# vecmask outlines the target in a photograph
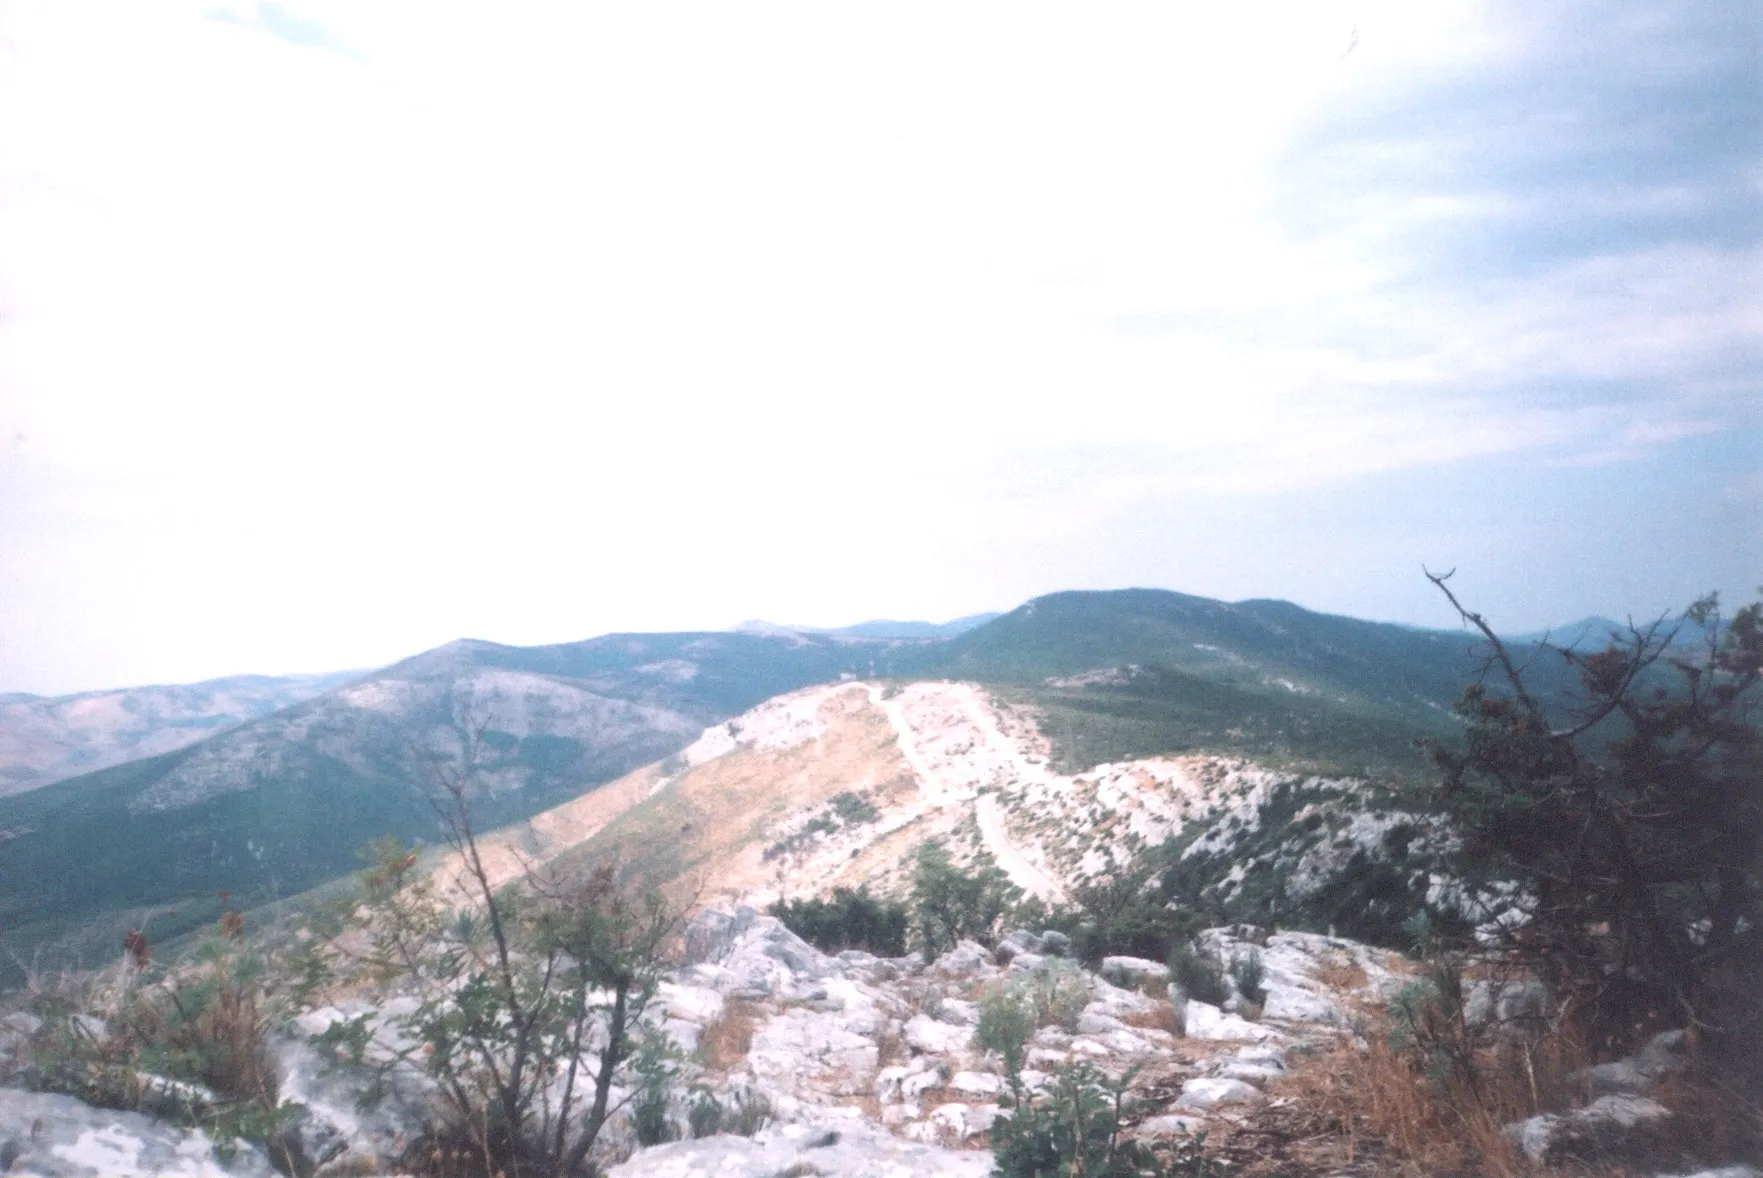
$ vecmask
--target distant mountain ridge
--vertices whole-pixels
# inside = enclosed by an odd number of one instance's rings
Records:
[[[362,672],[349,671],[324,674],[277,676],[244,675],[219,678],[186,685],[157,685],[44,697],[21,693],[0,695],[0,795],[13,794],[136,759],[163,754],[207,738],[224,729],[274,712],[336,688]]]
[[[777,624],[758,619],[742,622],[734,628],[736,632],[753,633],[799,633],[851,638],[917,640],[954,637],[983,625],[1001,616],[999,612],[987,612],[961,617],[942,623],[877,619],[840,627],[826,628]]]

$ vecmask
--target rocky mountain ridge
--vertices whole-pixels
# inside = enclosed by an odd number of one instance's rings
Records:
[[[1425,820],[1390,808],[1381,822],[1367,822],[1363,782],[1267,769],[1236,758],[1190,755],[1108,763],[1070,775],[1057,770],[1033,709],[979,684],[935,681],[900,684],[857,681],[810,688],[777,698],[710,729],[680,753],[578,799],[485,837],[485,856],[498,883],[529,869],[611,863],[661,886],[685,886],[718,904],[763,906],[776,900],[862,886],[882,895],[904,894],[915,847],[937,841],[961,864],[986,856],[1026,895],[1058,905],[1076,889],[1103,882],[1147,849],[1185,834],[1187,859],[1218,866],[1206,882],[1222,905],[1249,884],[1266,887],[1274,874],[1293,905],[1323,888],[1360,853],[1379,850],[1391,826]],[[1272,806],[1295,792],[1302,805]]]

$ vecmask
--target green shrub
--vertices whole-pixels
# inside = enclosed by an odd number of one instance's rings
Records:
[[[1000,1055],[1017,1104],[1021,1104],[1020,1075],[1025,1061],[1027,1044],[1039,1027],[1057,1025],[1072,1031],[1090,996],[1082,970],[1068,961],[1047,961],[1026,974],[1016,974],[992,983],[981,995],[976,1039],[982,1048]]]
[[[990,947],[996,944],[1003,922],[1021,898],[1021,893],[983,851],[973,871],[965,872],[956,867],[940,844],[927,841],[918,848],[913,880],[912,903],[920,944],[927,958],[935,958],[966,938]]]
[[[1221,1005],[1229,998],[1230,992],[1224,981],[1224,970],[1216,958],[1200,950],[1191,942],[1184,942],[1177,945],[1171,952],[1168,962],[1172,981],[1191,999],[1213,1005]]]
[[[721,1131],[724,1114],[723,1105],[708,1088],[700,1087],[695,1090],[694,1099],[688,1111],[688,1125],[691,1137],[697,1139],[713,1136]]]
[[[765,1127],[773,1118],[773,1108],[766,1094],[755,1089],[743,1089],[735,1094],[732,1109],[724,1110],[723,1127],[726,1132],[739,1136],[751,1137]]]
[[[1037,1026],[1057,1025],[1068,1031],[1075,1030],[1078,1019],[1089,1000],[1089,989],[1082,970],[1069,961],[1055,960],[1044,962],[1029,973],[1025,983]]]
[[[1037,1027],[1031,1002],[1018,986],[994,983],[982,995],[979,1002],[979,1018],[975,1034],[977,1043],[986,1051],[995,1052],[1001,1057],[1015,1103],[1020,1104],[1021,1075],[1026,1059],[1026,1048]]]
[[[1159,1147],[1121,1137],[1124,1121],[1136,1111],[1129,1091],[1136,1069],[1114,1081],[1090,1065],[1081,1062],[1061,1072],[1047,1091],[996,1120],[991,1130],[996,1178],[1212,1178],[1225,1170],[1203,1154],[1203,1137]]]
[[[1229,969],[1238,991],[1244,998],[1258,1006],[1266,1002],[1266,992],[1264,987],[1265,967],[1260,953],[1253,948],[1232,956]]]
[[[905,905],[876,898],[865,889],[837,888],[829,899],[807,899],[776,902],[767,910],[792,931],[824,952],[835,953],[850,949],[860,949],[883,956],[900,956],[905,953],[909,916]]]
[[[166,966],[153,962],[144,935],[133,931],[127,941],[130,960],[80,993],[70,985],[39,989],[32,1004],[45,1023],[32,1039],[26,1064],[16,1082],[32,1089],[70,1094],[96,1106],[140,1111],[206,1130],[224,1146],[241,1139],[263,1145],[279,1167],[293,1165],[282,1135],[293,1110],[278,1097],[275,1069],[266,1046],[269,1027],[286,1012],[265,959],[240,940],[243,924],[236,913],[227,913],[217,931],[184,960]]]
[[[631,1099],[630,1110],[633,1130],[640,1145],[651,1146],[674,1140],[679,1134],[669,1115],[670,1096],[680,1076],[682,1056],[664,1034],[650,1033],[643,1036],[630,1065],[636,1081]]]

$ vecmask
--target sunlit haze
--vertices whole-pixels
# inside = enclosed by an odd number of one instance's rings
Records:
[[[1678,607],[1710,588],[1744,601],[1763,577],[1763,167],[1758,8],[1747,3],[831,4],[444,4],[375,0],[19,0],[0,8],[0,690],[36,692],[377,665],[464,635],[526,645],[625,630],[721,629],[747,618],[829,626],[879,616],[944,620],[1067,588],[1157,586],[1228,599],[1281,596],[1315,609],[1425,625],[1454,624],[1420,569],[1457,567],[1464,595],[1509,630]]]

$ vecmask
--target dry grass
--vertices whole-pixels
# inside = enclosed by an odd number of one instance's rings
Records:
[[[1498,1133],[1503,1122],[1476,1101],[1460,1104],[1439,1091],[1377,1035],[1362,1052],[1346,1041],[1329,1053],[1314,1057],[1281,1085],[1281,1093],[1314,1109],[1337,1137],[1341,1164],[1354,1165],[1381,1158],[1397,1163],[1392,1172],[1414,1174],[1476,1172],[1495,1178],[1515,1178],[1523,1172],[1518,1154]]]
[[[725,1001],[722,1013],[705,1026],[698,1048],[699,1058],[707,1069],[725,1073],[747,1057],[758,1022],[757,1009],[752,1003],[736,998]]]
[[[1311,972],[1311,976],[1317,983],[1338,994],[1347,995],[1357,992],[1367,985],[1369,977],[1364,968],[1350,956],[1339,952],[1333,952]]]
[[[1397,1174],[1471,1173],[1496,1178],[1516,1178],[1529,1172],[1524,1157],[1500,1132],[1504,1124],[1578,1103],[1569,1075],[1591,1060],[1582,1040],[1567,1026],[1556,1026],[1537,1043],[1504,1042],[1477,1049],[1473,1075],[1428,1075],[1416,1055],[1393,1048],[1382,1022],[1374,1020],[1360,1044],[1344,1038],[1334,1050],[1312,1058],[1281,1084],[1281,1092],[1317,1112],[1336,1135],[1343,1165],[1376,1158],[1378,1172]]]
[[[1150,1029],[1162,1030],[1178,1038],[1183,1036],[1184,1029],[1172,1003],[1164,1002],[1147,1012],[1126,1014],[1121,1020],[1127,1026]]]
[[[1657,1143],[1664,1157],[1677,1169],[1697,1168],[1683,1164],[1689,1158],[1701,1165],[1722,1165],[1738,1159],[1754,1164],[1763,1163],[1763,1095],[1734,1080],[1693,1067],[1689,1071],[1667,1079],[1652,1095],[1677,1115],[1668,1124]]]
[[[890,1021],[876,1036],[877,1052],[877,1068],[884,1068],[900,1063],[908,1057],[908,1051],[901,1030]]]

